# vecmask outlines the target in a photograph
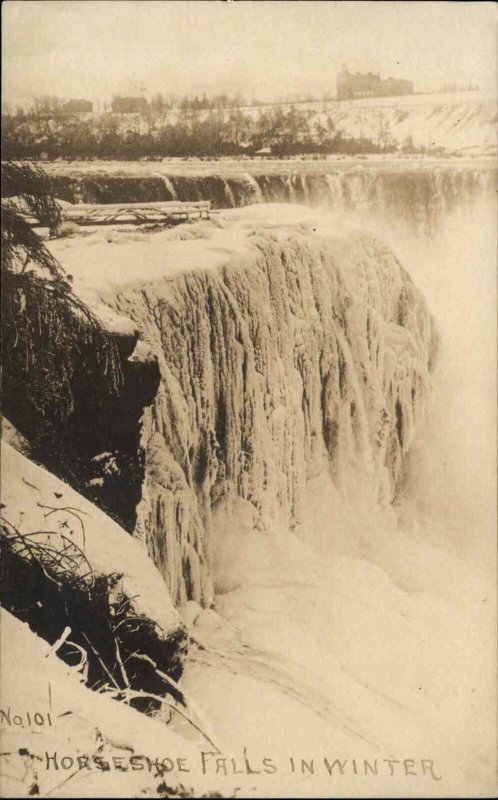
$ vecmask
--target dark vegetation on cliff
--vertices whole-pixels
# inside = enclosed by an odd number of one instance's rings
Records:
[[[65,661],[80,670],[89,686],[113,691],[120,700],[124,690],[139,707],[160,706],[165,691],[180,701],[182,697],[173,680],[180,676],[186,649],[185,632],[170,603],[165,586],[144,553],[127,554],[130,546],[141,549],[106,517],[84,501],[80,494],[95,502],[131,534],[143,479],[143,461],[139,443],[143,405],[151,402],[159,377],[155,359],[131,359],[139,334],[113,331],[72,291],[71,280],[28,223],[26,215],[33,214],[52,231],[60,222],[60,210],[52,195],[52,183],[43,172],[25,163],[4,163],[2,187],[2,341],[3,377],[2,408],[7,435],[20,451],[54,474],[44,473],[21,456],[4,453],[3,463],[8,471],[2,493],[0,560],[3,606],[53,645]],[[147,696],[129,694],[146,689]]]
[[[4,372],[2,411],[29,442],[31,456],[97,503],[130,532],[134,528],[136,506],[140,498],[143,466],[139,445],[140,419],[144,405],[152,400],[158,380],[157,366],[152,359],[145,363],[130,359],[138,339],[138,332],[114,334],[108,331],[93,311],[74,294],[70,278],[49,252],[38,235],[29,225],[23,213],[32,213],[53,231],[60,221],[60,210],[52,195],[52,181],[40,170],[21,162],[4,164],[2,188],[2,355]],[[139,369],[144,380],[136,381]]]

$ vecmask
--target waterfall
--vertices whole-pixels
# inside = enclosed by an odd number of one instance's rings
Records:
[[[478,168],[466,165],[428,165],[380,167],[362,166],[334,168],[330,166],[281,171],[279,167],[271,167],[265,172],[247,171],[242,161],[243,170],[195,173],[190,166],[181,174],[161,172],[152,177],[126,177],[110,175],[56,176],[59,195],[64,199],[74,200],[77,189],[85,202],[121,202],[177,199],[183,201],[210,200],[214,209],[241,207],[261,202],[292,202],[347,213],[353,212],[367,221],[373,219],[401,225],[420,236],[435,235],[448,215],[458,210],[464,218],[481,199],[491,197],[496,189],[496,171],[484,165]]]
[[[163,176],[162,174],[161,178],[164,184],[165,188],[168,193],[171,200],[177,200],[179,199],[174,186],[171,180],[168,176]]]
[[[242,205],[247,205],[253,202],[264,202],[264,198],[260,188],[254,176],[247,172],[248,173],[244,173],[243,179],[247,190],[246,195],[245,193],[246,202],[239,204]]]

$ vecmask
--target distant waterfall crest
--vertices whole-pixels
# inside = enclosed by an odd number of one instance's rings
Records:
[[[403,224],[415,233],[430,234],[435,232],[448,214],[460,209],[465,214],[477,202],[492,195],[496,188],[496,174],[494,169],[459,167],[426,167],[417,169],[398,168],[380,169],[360,167],[318,171],[284,170],[260,172],[219,173],[178,174],[170,173],[140,178],[109,175],[70,177],[63,175],[55,178],[60,197],[74,202],[77,195],[87,202],[124,202],[170,200],[190,201],[209,200],[215,209],[240,207],[263,202],[289,202],[329,209],[341,213],[355,212],[362,215]]]

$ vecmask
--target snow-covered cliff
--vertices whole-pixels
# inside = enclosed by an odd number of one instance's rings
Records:
[[[208,607],[213,600],[213,575],[217,591],[227,590],[219,561],[226,549],[220,542],[228,527],[265,531],[269,536],[277,528],[294,530],[304,539],[312,537],[313,482],[325,480],[332,506],[340,503],[341,493],[357,493],[374,506],[390,504],[402,479],[404,459],[427,403],[436,336],[425,302],[389,247],[371,235],[355,231],[345,234],[330,228],[330,222],[304,208],[267,206],[226,213],[218,223],[156,234],[92,234],[81,248],[58,242],[52,246],[70,272],[94,286],[101,300],[139,326],[143,339],[158,353],[162,384],[150,409],[145,410],[142,441],[146,454],[146,477],[135,535],[144,539],[177,604],[192,599]],[[97,267],[106,258],[105,279]]]

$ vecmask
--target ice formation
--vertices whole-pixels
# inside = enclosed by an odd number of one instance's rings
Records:
[[[249,527],[270,533],[275,526],[298,531],[303,540],[310,536],[307,509],[312,482],[327,474],[331,491],[369,494],[373,506],[390,504],[402,479],[403,461],[425,409],[436,346],[433,324],[423,299],[390,249],[375,237],[358,231],[341,238],[323,224],[315,233],[306,210],[294,212],[292,224],[273,226],[269,220],[275,208],[267,205],[256,213],[234,212],[223,217],[224,230],[205,228],[210,240],[198,240],[201,249],[156,237],[156,252],[163,243],[162,259],[172,258],[183,249],[192,253],[194,269],[183,269],[169,277],[161,273],[148,280],[146,268],[101,293],[101,299],[138,324],[145,340],[159,355],[162,382],[152,407],[144,413],[143,445],[146,451],[146,479],[136,535],[144,537],[153,559],[163,573],[176,604],[192,599],[208,607],[212,601],[212,551],[225,511],[240,499]],[[214,267],[205,269],[206,260],[226,248]],[[131,258],[140,258],[130,245]]]

